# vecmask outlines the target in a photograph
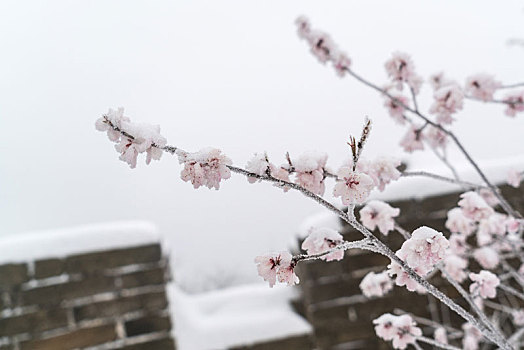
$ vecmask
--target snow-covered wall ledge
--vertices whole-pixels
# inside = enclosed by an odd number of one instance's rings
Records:
[[[158,232],[153,225],[143,222],[119,222],[17,235],[0,239],[0,349],[40,349],[47,350],[101,347],[115,349],[141,349],[174,350],[175,344],[170,332],[171,326],[166,285],[170,279],[167,259],[163,255]]]

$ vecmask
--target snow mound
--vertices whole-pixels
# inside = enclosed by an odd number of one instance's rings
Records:
[[[39,231],[5,236],[0,239],[0,263],[23,262],[52,257],[54,258],[94,251],[115,249],[136,246],[151,243],[159,242],[161,238],[154,224],[142,221],[126,221],[87,225],[69,228]]]
[[[308,322],[293,311],[289,303],[293,297],[294,289],[285,286],[270,288],[265,284],[252,284],[194,295],[186,294],[176,286],[172,284],[169,288],[170,303],[175,326],[174,330],[178,345],[181,350],[193,350],[226,349],[230,347],[250,344],[284,338],[291,336],[311,333],[312,329]]]

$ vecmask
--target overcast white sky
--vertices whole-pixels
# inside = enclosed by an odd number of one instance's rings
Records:
[[[111,107],[125,106],[128,115],[137,120],[160,124],[170,143],[192,151],[204,146],[218,146],[238,164],[243,166],[253,152],[266,150],[277,164],[287,150],[294,156],[303,150],[316,149],[329,152],[331,165],[338,166],[348,153],[345,141],[350,133],[358,134],[365,114],[375,121],[373,133],[364,154],[371,157],[380,153],[402,155],[397,145],[403,129],[390,122],[379,96],[353,81],[336,77],[331,68],[320,66],[296,35],[293,21],[299,14],[306,14],[316,26],[327,31],[351,55],[354,69],[375,82],[385,83],[383,64],[393,50],[411,52],[419,72],[424,76],[443,70],[461,82],[469,73],[490,72],[506,83],[524,81],[524,48],[506,46],[508,38],[524,37],[524,1],[514,1],[284,1],[3,1],[0,5],[0,235],[110,220],[143,219],[154,221],[169,238],[176,267],[176,278],[192,289],[207,275],[233,280],[256,280],[252,259],[257,253],[285,248],[294,230],[304,218],[319,209],[296,193],[285,194],[266,184],[248,185],[245,179],[234,177],[220,191],[196,190],[179,179],[180,166],[169,156],[147,167],[142,161],[134,171],[118,160],[112,144],[94,129],[94,120]],[[453,127],[476,158],[490,159],[523,153],[524,117],[514,119],[503,116],[501,106],[487,106],[469,102]],[[421,166],[435,162],[431,154],[415,156],[411,162]],[[422,103],[427,111],[429,90],[426,86]]]

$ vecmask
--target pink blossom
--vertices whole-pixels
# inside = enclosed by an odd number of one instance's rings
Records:
[[[277,167],[272,164],[270,164],[270,175],[275,178],[284,181],[289,182],[289,171],[285,168],[283,166],[279,167]],[[285,185],[282,185],[278,183],[275,183],[274,186],[282,188],[286,193],[289,189],[289,186]]]
[[[314,193],[319,195],[323,195],[325,190],[324,177],[324,170],[327,160],[327,154],[315,152],[306,152],[299,157],[292,163],[296,172],[296,183]]]
[[[396,275],[395,282],[396,286],[405,286],[410,291],[415,291],[421,294],[425,294],[425,289],[419,285],[417,281],[412,278],[398,263],[392,261],[388,266],[388,274],[392,277]],[[425,276],[430,271],[424,266],[411,267],[415,272],[421,276]],[[405,261],[407,253],[404,251],[399,250],[395,253],[401,260]]]
[[[348,57],[346,53],[342,52],[337,52],[333,58],[333,66],[338,76],[343,77],[345,74],[347,69],[349,69],[351,62],[350,58]]]
[[[432,148],[437,149],[439,148],[442,149],[446,148],[448,141],[448,135],[438,128],[431,125],[427,125],[424,131],[424,139]]]
[[[461,208],[454,208],[447,212],[447,220],[445,224],[446,228],[447,228],[453,233],[460,233],[466,235],[470,235],[475,229],[475,224],[473,220],[465,216]]]
[[[483,299],[490,298],[494,298],[496,295],[496,288],[500,283],[500,281],[495,274],[485,270],[481,270],[479,274],[471,273],[469,275],[470,279],[474,282],[469,286],[470,293],[475,294],[479,294]]]
[[[403,90],[403,83],[407,83],[414,91],[415,93],[419,92],[422,81],[420,77],[416,75],[414,66],[413,62],[411,58],[408,54],[399,52],[395,52],[392,56],[385,64],[386,71],[389,77],[399,90]]]
[[[194,153],[179,153],[179,162],[184,164],[184,168],[181,173],[182,180],[186,181],[191,181],[195,189],[201,186],[206,186],[211,189],[212,188],[219,189],[221,180],[230,178],[231,172],[227,166],[233,164],[229,158],[222,154],[220,150],[212,148],[206,148]]]
[[[446,271],[452,278],[460,283],[466,279],[467,275],[465,270],[468,265],[468,261],[456,255],[448,255],[444,260],[444,267]]]
[[[485,201],[489,206],[493,207],[497,206],[500,202],[498,198],[495,195],[492,190],[486,188],[482,188],[479,192],[479,194]]]
[[[485,219],[480,220],[478,229],[477,234],[477,242],[479,246],[482,246],[491,243],[493,240],[492,235],[496,235],[503,236],[507,231],[507,224],[508,220],[506,215],[494,212],[492,215]]]
[[[314,30],[310,30],[306,38],[310,46],[311,52],[321,63],[325,63],[330,60],[336,57],[338,50],[335,43],[328,34],[320,31]]]
[[[443,344],[448,344],[447,333],[445,328],[443,327],[439,327],[435,329],[434,333],[434,337],[435,341],[439,342]]]
[[[410,239],[404,242],[400,250],[406,255],[404,260],[411,268],[418,267],[430,271],[434,265],[443,259],[449,246],[449,241],[440,232],[425,226],[423,226],[413,231]]]
[[[462,209],[465,216],[476,221],[486,218],[493,214],[494,211],[478,193],[471,191],[460,194],[461,200],[457,203]]]
[[[523,112],[524,110],[524,91],[519,91],[521,92],[514,92],[507,94],[503,100],[504,101],[506,102],[507,106],[505,113],[508,116],[513,117],[519,112]]]
[[[483,73],[467,77],[465,87],[465,92],[473,97],[484,101],[488,101],[493,100],[493,95],[497,89],[501,86],[501,83],[495,80],[493,76],[488,74],[481,74]]]
[[[290,253],[286,252],[282,252],[278,253],[273,253],[261,256],[258,256],[254,259],[257,266],[258,273],[264,280],[269,282],[270,287],[273,287],[276,283],[277,277],[279,282],[291,285],[298,283],[299,279],[294,273],[295,262],[294,262]]]
[[[98,131],[107,132],[107,136],[111,141],[116,142],[120,140],[121,133],[109,125],[109,121],[114,126],[122,129],[122,124],[130,122],[129,118],[124,116],[124,107],[119,107],[116,111],[110,108],[107,114],[100,118],[96,120],[95,126]]]
[[[258,256],[254,259],[257,266],[258,273],[264,280],[269,282],[270,287],[273,287],[276,283],[277,270],[281,265],[283,259],[287,260],[291,259],[291,255],[287,252],[282,252],[276,253],[269,254],[262,256]]]
[[[266,153],[255,153],[253,157],[249,160],[246,166],[246,170],[257,175],[266,176],[270,166],[267,155]],[[255,177],[247,177],[248,183],[254,183],[262,180],[259,180]]]
[[[520,222],[514,218],[510,217],[509,217],[506,222],[506,225],[508,233],[513,234],[517,233],[519,231],[520,227]]]
[[[439,72],[434,74],[430,76],[429,81],[430,84],[433,90],[434,92],[442,87],[455,83],[445,77],[443,72]]]
[[[379,297],[383,296],[389,292],[393,287],[392,282],[386,271],[377,274],[373,272],[369,272],[362,280],[359,286],[365,296],[369,298],[374,297],[374,296]]]
[[[398,216],[400,212],[400,209],[391,207],[390,205],[384,202],[377,200],[370,201],[359,211],[360,215],[360,219],[363,225],[372,231],[377,227],[381,233],[387,236],[389,232],[393,230],[395,222],[394,218]]]
[[[517,326],[523,326],[524,324],[524,311],[523,309],[513,310],[512,313],[513,323]]]
[[[384,106],[386,107],[390,115],[398,124],[403,125],[406,121],[404,117],[405,109],[402,105],[403,104],[407,106],[409,102],[408,98],[398,93],[394,92],[388,93],[398,101],[396,101],[388,97],[385,98]]]
[[[375,331],[377,336],[387,341],[392,340],[395,336],[397,332],[396,327],[393,325],[397,317],[391,314],[387,313],[382,315],[378,318],[373,320],[373,324],[375,324]]]
[[[437,123],[450,124],[453,120],[451,115],[455,113],[463,108],[463,103],[464,95],[459,86],[455,84],[450,84],[442,87],[435,91],[433,96],[435,100],[433,104],[430,109],[430,113],[437,115]]]
[[[475,250],[473,255],[475,259],[483,268],[490,269],[495,268],[499,264],[500,260],[499,254],[492,248],[488,246],[484,246]]]
[[[304,16],[299,16],[295,21],[296,26],[297,24],[297,30],[298,36],[302,39],[307,39],[308,36],[311,31],[311,26],[309,20]]]
[[[408,315],[395,316],[390,314],[384,314],[372,321],[375,325],[375,331],[378,336],[385,340],[392,340],[393,347],[397,349],[405,349],[408,344],[414,344],[417,337],[421,336],[422,332],[420,328],[416,327],[416,322]]]
[[[510,169],[507,174],[507,183],[513,187],[517,188],[519,187],[521,182],[523,179],[523,172],[521,172],[515,169]]]
[[[375,184],[380,191],[384,190],[386,185],[390,183],[391,181],[400,179],[401,173],[397,168],[401,165],[400,159],[392,157],[380,156],[373,161],[368,163],[367,170],[360,170],[360,171],[369,175],[373,180]],[[358,164],[356,169],[359,169]]]
[[[467,236],[461,234],[457,234],[455,233],[450,236],[449,240],[450,244],[450,250],[453,254],[457,255],[461,255],[465,253],[469,248],[468,244],[466,242]]]
[[[466,323],[462,325],[462,329],[464,330],[463,345],[463,350],[478,350],[479,348],[479,342],[482,338],[483,336],[480,330],[479,331],[476,327],[469,323]]]
[[[341,167],[337,173],[338,180],[334,188],[333,195],[336,197],[341,197],[343,205],[348,205],[354,203],[360,204],[366,200],[374,186],[374,182],[371,177],[363,173],[355,172],[349,167]]]
[[[414,127],[416,126],[411,126],[400,142],[400,146],[404,149],[405,152],[411,153],[417,150],[424,150],[423,140],[423,136],[420,128]]]
[[[324,253],[343,243],[343,238],[337,231],[327,228],[318,228],[312,227],[309,234],[302,244],[302,249],[307,251],[307,255],[315,255]],[[344,249],[338,249],[320,258],[327,261],[340,260],[344,257]]]

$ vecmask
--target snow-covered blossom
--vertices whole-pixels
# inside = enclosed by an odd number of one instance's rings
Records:
[[[462,325],[462,329],[464,330],[464,335],[462,343],[463,345],[463,350],[478,350],[479,348],[479,342],[482,338],[483,336],[480,330],[479,331],[476,327],[469,323],[466,323]]]
[[[425,294],[426,292],[425,288],[419,285],[417,281],[410,276],[398,263],[392,261],[388,266],[388,273],[391,277],[395,276],[395,284],[400,287],[405,286],[408,291],[417,292],[421,294]],[[412,268],[415,272],[421,276],[425,276],[429,271],[423,266]],[[399,251],[395,252],[397,256],[403,260],[405,260],[406,253]]]
[[[406,121],[404,117],[405,109],[402,104],[407,106],[409,102],[408,98],[404,96],[399,93],[393,92],[388,93],[397,100],[386,97],[385,98],[384,106],[386,107],[390,116],[399,124],[403,125]]]
[[[434,92],[444,86],[449,85],[454,83],[454,82],[446,78],[443,72],[439,72],[434,74],[429,77],[429,82]]]
[[[414,64],[411,58],[408,54],[400,52],[395,52],[389,60],[385,64],[386,71],[388,75],[392,82],[396,84],[397,89],[402,90],[403,88],[403,83],[406,83],[414,90],[415,94],[419,92],[422,80],[415,72]]]
[[[449,246],[449,241],[439,232],[431,228],[423,226],[415,230],[407,241],[404,242],[400,250],[406,253],[406,257],[404,261],[411,267],[420,267],[428,271],[432,269],[434,265],[443,259]]]
[[[386,271],[379,273],[369,272],[362,280],[359,286],[365,296],[369,298],[374,297],[374,296],[379,297],[383,296],[389,292],[393,287],[391,279],[388,275]]]
[[[466,271],[465,270],[468,265],[468,261],[456,255],[452,254],[447,256],[444,260],[444,268],[449,275],[455,280],[459,282],[463,282],[467,277]]]
[[[359,212],[360,214],[360,219],[363,225],[372,231],[377,227],[382,234],[388,235],[389,231],[393,231],[395,222],[394,217],[397,217],[400,213],[400,209],[391,207],[390,205],[382,201],[376,200],[369,201]]]
[[[483,188],[481,190],[480,188],[479,194],[485,201],[489,206],[493,207],[497,206],[500,202],[498,198],[496,196],[491,189]]]
[[[266,153],[255,153],[253,157],[248,161],[246,166],[246,170],[257,175],[263,176],[267,175],[267,172],[270,166],[267,155]],[[247,177],[247,179],[250,183],[254,183],[262,180],[258,180],[254,177]]]
[[[493,95],[497,89],[501,86],[500,82],[496,81],[492,75],[480,73],[469,77],[466,79],[465,88],[465,92],[475,98],[480,99],[484,101],[489,101],[493,99]]]
[[[522,309],[517,309],[519,310],[514,310],[512,311],[512,315],[513,323],[517,326],[523,326],[524,324],[524,310]]]
[[[316,152],[306,152],[293,161],[293,165],[296,172],[296,183],[314,193],[319,195],[323,195],[325,190],[324,177],[324,167],[326,166],[327,158],[327,154]]]
[[[482,219],[486,218],[493,214],[493,210],[479,194],[473,191],[469,191],[460,195],[462,199],[457,203],[462,209],[465,216],[471,219],[478,221]]]
[[[460,208],[454,208],[447,212],[447,220],[444,226],[449,229],[451,233],[460,233],[466,235],[470,235],[475,229],[475,224],[473,220],[465,216],[463,210]]]
[[[450,244],[450,250],[453,254],[457,255],[461,255],[464,254],[469,247],[466,241],[467,237],[467,236],[461,234],[457,234],[455,233],[450,236],[449,240]]]
[[[487,218],[480,220],[477,233],[477,242],[479,246],[485,245],[493,241],[492,235],[496,235],[503,236],[507,231],[508,216],[495,212]]]
[[[110,126],[109,122],[115,127],[122,129],[122,124],[130,122],[129,118],[124,116],[124,108],[120,106],[117,110],[109,109],[108,113],[96,120],[95,126],[98,131],[107,132],[107,136],[111,141],[116,142],[120,140],[121,133]]]
[[[343,52],[338,52],[334,55],[333,60],[333,66],[337,74],[341,77],[345,75],[347,68],[348,70],[351,64],[351,61],[347,54]]]
[[[486,270],[482,270],[479,274],[471,273],[469,275],[470,279],[474,282],[470,285],[469,289],[472,294],[477,294],[484,299],[489,298],[494,298],[496,295],[496,288],[500,283],[500,281],[496,275]]]
[[[421,336],[422,332],[420,328],[416,327],[416,322],[408,315],[395,316],[390,314],[384,314],[372,322],[375,324],[375,331],[378,336],[385,340],[392,340],[392,344],[395,349],[405,349],[408,344],[414,344],[417,337]]]
[[[513,234],[517,233],[518,232],[520,228],[520,224],[519,220],[515,219],[516,218],[509,217],[506,222],[506,226],[508,233]]]
[[[330,250],[343,243],[343,237],[336,231],[329,228],[320,228],[314,227],[310,229],[309,235],[302,244],[302,249],[307,251],[308,255],[322,254]],[[344,257],[344,249],[338,249],[320,258],[327,261],[340,260]]]
[[[423,138],[424,140],[423,135],[420,128],[414,127],[416,126],[411,126],[406,133],[400,142],[400,146],[404,149],[405,152],[411,153],[417,150],[424,150]]]
[[[523,112],[524,110],[524,91],[520,91],[518,92],[514,92],[507,94],[503,100],[506,104],[507,108],[506,107],[505,114],[508,116],[513,117],[519,112]]]
[[[221,180],[230,178],[231,172],[227,166],[232,164],[232,162],[229,158],[222,154],[220,150],[212,148],[206,148],[194,153],[179,153],[179,162],[184,164],[184,168],[181,173],[182,180],[186,181],[191,181],[195,189],[201,186],[206,186],[211,189],[212,188],[219,189]]]
[[[368,162],[359,161],[357,165],[357,170],[370,176],[379,190],[382,191],[384,190],[386,185],[390,183],[391,181],[400,179],[401,173],[397,168],[401,165],[400,159],[394,157],[378,156],[374,161]]]
[[[281,252],[279,253],[273,253],[261,256],[257,256],[255,259],[257,266],[258,273],[264,280],[269,282],[270,287],[274,286],[277,280],[282,283],[287,283],[288,285],[292,285],[298,283],[299,279],[294,273],[295,262],[292,259],[292,255],[288,252]]]
[[[440,129],[431,125],[427,125],[423,133],[424,139],[432,148],[436,149],[441,148],[439,149],[443,149],[447,146],[448,140],[447,134]]]
[[[492,269],[496,267],[499,263],[500,259],[499,255],[496,250],[495,250],[489,246],[485,246],[475,250],[473,255],[476,261],[484,268],[488,269]]]
[[[337,54],[338,50],[336,45],[329,35],[326,33],[316,30],[308,29],[310,30],[300,30],[301,27],[299,25],[299,34],[304,33],[303,39],[306,39],[310,46],[310,51],[321,63],[325,63],[334,58]]]
[[[448,344],[447,333],[445,328],[443,327],[439,327],[435,329],[434,333],[434,337],[435,341],[439,342],[443,344]]]
[[[358,204],[362,203],[366,200],[374,186],[374,182],[372,178],[364,173],[353,171],[351,167],[341,167],[337,173],[338,180],[334,188],[333,195],[336,197],[341,197],[342,203],[346,205],[357,203]]]
[[[455,113],[463,108],[463,103],[464,95],[460,87],[456,84],[449,84],[442,87],[435,91],[433,96],[435,101],[430,108],[430,113],[437,115],[437,122],[444,124],[450,124],[453,120],[451,116],[454,112]]]
[[[507,183],[512,186],[516,188],[518,188],[523,179],[523,172],[521,172],[516,169],[510,169],[507,174]]]

